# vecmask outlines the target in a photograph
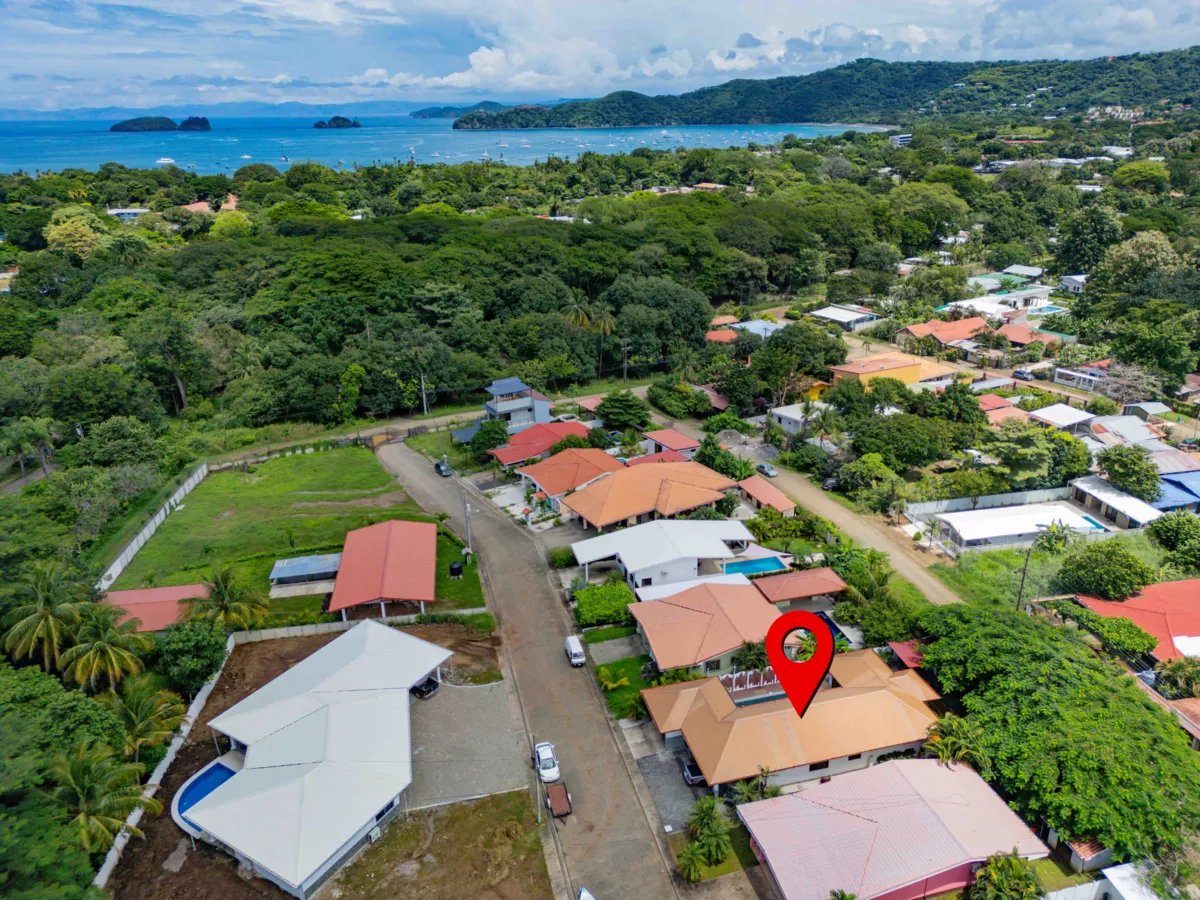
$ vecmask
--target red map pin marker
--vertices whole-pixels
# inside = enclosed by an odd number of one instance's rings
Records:
[[[808,611],[798,610],[786,613],[774,621],[767,634],[765,645],[769,661],[777,678],[798,715],[803,717],[830,668],[834,653],[834,638],[828,625],[820,616]],[[789,633],[802,629],[812,633],[815,643],[814,653],[807,661],[799,662],[788,658],[784,651],[784,643]]]

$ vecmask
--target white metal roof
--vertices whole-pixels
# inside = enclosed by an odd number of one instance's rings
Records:
[[[1159,518],[1162,513],[1142,500],[1124,491],[1097,475],[1091,475],[1071,481],[1072,486],[1077,488],[1096,498],[1114,510],[1124,514],[1139,524],[1144,524]]]
[[[300,886],[412,781],[408,691],[452,655],[450,651],[375,622],[364,621],[212,720],[209,726],[248,745],[243,769],[188,810],[188,819],[222,842],[294,886]]]
[[[987,508],[940,514],[935,517],[953,528],[963,541],[1018,537],[1034,534],[1056,521],[1075,531],[1088,532],[1100,530],[1067,503],[1044,503],[1019,506]]]
[[[981,315],[993,317],[998,317],[1012,311],[1012,307],[997,301],[988,296],[964,300],[954,301],[946,305],[947,308],[963,308],[970,309]]]
[[[1150,881],[1148,868],[1145,864],[1128,863],[1103,869],[1102,873],[1111,885],[1117,892],[1117,900],[1156,900],[1160,895],[1150,887]]]
[[[684,558],[709,559],[727,559],[735,555],[726,542],[750,542],[754,538],[743,523],[730,520],[715,521],[657,520],[571,544],[576,560],[582,564],[618,556],[627,570],[636,571],[661,563]]]
[[[805,406],[802,402],[774,408],[769,411],[773,414],[797,421],[804,421],[806,417],[805,414]],[[812,401],[810,415],[814,415],[830,405],[820,401]]]
[[[1012,265],[1002,270],[1003,274],[1013,275],[1022,277],[1037,278],[1043,273],[1044,269],[1038,267],[1023,265]]]
[[[734,573],[709,576],[667,584],[649,586],[635,589],[635,594],[639,600],[645,602],[663,599],[702,584],[733,585],[750,585],[750,581],[744,574]]]
[[[813,311],[810,315],[842,323],[853,323],[865,319],[879,318],[878,314],[868,311],[856,310],[834,305],[824,307]]]
[[[1094,414],[1060,403],[1056,403],[1028,413],[1031,418],[1059,428],[1067,428],[1094,418]]]

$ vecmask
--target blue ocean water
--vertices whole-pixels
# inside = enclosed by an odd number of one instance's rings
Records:
[[[516,131],[454,131],[448,118],[427,120],[399,117],[362,117],[363,129],[314,129],[313,118],[211,118],[212,132],[112,133],[109,121],[0,121],[0,173],[54,171],[72,167],[94,170],[107,161],[137,168],[154,167],[161,158],[203,174],[230,173],[251,162],[263,162],[285,169],[291,162],[316,161],[334,167],[396,162],[459,163],[483,158],[522,165],[553,155],[573,159],[582,152],[627,153],[641,146],[657,149],[745,146],[749,142],[772,143],[791,133],[803,138],[842,133],[851,126],[832,124],[685,126],[662,128],[553,129]],[[860,125],[857,130],[876,130]]]

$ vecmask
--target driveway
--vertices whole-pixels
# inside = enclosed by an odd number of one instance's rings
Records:
[[[638,767],[648,788],[663,825],[675,831],[682,831],[686,826],[691,808],[697,800],[709,793],[709,788],[687,785],[682,776],[683,761],[679,753],[663,749],[656,753],[637,760]]]
[[[410,706],[412,753],[412,783],[405,795],[408,808],[417,809],[515,790],[527,789],[530,783],[528,753],[520,731],[519,713],[510,707],[505,682],[479,686],[457,686],[445,684],[429,700],[416,700]]]
[[[927,563],[917,555],[910,540],[902,537],[900,532],[866,516],[861,515],[842,505],[801,474],[780,467],[778,476],[772,480],[777,487],[806,509],[832,522],[859,545],[888,553],[893,567],[900,575],[915,585],[933,604],[940,605],[962,602],[960,598],[926,568]],[[733,446],[733,452],[757,463],[757,444]],[[676,428],[684,433],[697,438],[702,437],[702,432],[694,421],[676,422]]]
[[[604,898],[667,898],[677,895],[652,826],[639,800],[629,767],[635,766],[610,729],[599,692],[589,671],[569,668],[562,651],[563,641],[571,628],[560,593],[551,583],[542,545],[477,494],[471,494],[471,531],[489,600],[499,620],[505,653],[511,666],[529,734],[556,743],[563,774],[572,794],[574,813],[555,834],[567,868],[572,896],[584,885],[596,896]],[[400,443],[379,447],[379,460],[400,479],[409,495],[429,512],[448,512],[450,526],[465,536],[463,492],[469,490],[457,479],[439,479],[424,458]]]

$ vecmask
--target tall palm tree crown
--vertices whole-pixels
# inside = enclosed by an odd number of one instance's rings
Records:
[[[255,591],[245,586],[230,567],[218,563],[213,565],[209,576],[203,580],[208,592],[206,596],[186,601],[188,617],[214,622],[228,631],[253,627],[265,616],[267,609]]]
[[[17,586],[18,604],[5,619],[4,648],[17,660],[38,657],[45,672],[59,667],[61,653],[70,642],[72,628],[80,621],[85,590],[79,582],[68,575],[59,562],[37,562],[27,578]]]
[[[180,698],[170,691],[158,689],[149,678],[144,676],[127,679],[120,694],[110,693],[106,698],[106,702],[121,722],[125,732],[124,753],[137,761],[143,748],[156,746],[166,741],[182,722],[186,710]]]
[[[80,623],[74,633],[75,645],[64,652],[60,660],[61,666],[77,683],[93,692],[101,686],[114,687],[127,675],[138,675],[143,669],[141,655],[153,648],[153,639],[148,635],[138,633],[139,620],[134,619],[118,622],[124,611],[116,607],[101,603],[87,603],[82,606]]]
[[[151,797],[143,797],[138,778],[144,768],[140,764],[121,762],[110,748],[85,743],[67,753],[57,754],[50,763],[50,775],[55,784],[52,793],[67,809],[71,824],[77,828],[81,845],[87,852],[107,850],[123,828],[139,838],[143,836],[139,829],[125,824],[125,819],[138,807],[155,814],[162,811],[161,802]]]

